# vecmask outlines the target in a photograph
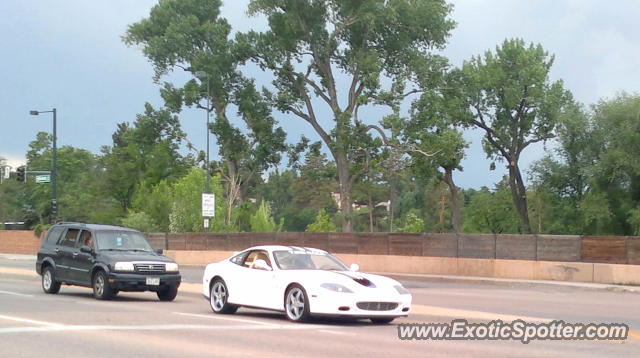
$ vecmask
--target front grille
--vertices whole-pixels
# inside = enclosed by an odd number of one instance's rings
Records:
[[[165,265],[163,264],[149,263],[134,263],[134,268],[136,272],[147,273],[161,273],[165,272]]]
[[[388,311],[396,309],[398,307],[398,303],[390,302],[358,302],[357,307],[362,310],[375,311]]]

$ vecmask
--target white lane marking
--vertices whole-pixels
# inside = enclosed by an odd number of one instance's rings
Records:
[[[0,290],[0,294],[12,295],[16,296],[29,297],[34,297],[34,295],[18,293],[14,292]]]
[[[470,310],[460,309],[456,309],[444,307],[413,304],[409,313],[410,316],[420,315],[442,317],[474,319],[491,321],[499,319],[505,321],[509,321],[522,320],[532,322],[539,322],[544,323],[553,321],[553,318],[533,317],[522,315],[514,315],[491,312]]]
[[[65,325],[54,323],[42,321],[34,320],[18,317],[8,316],[4,315],[0,315],[0,319],[15,321],[19,322],[28,323],[44,326],[51,328],[58,328],[65,327]],[[35,328],[33,327],[28,327],[31,328]]]
[[[319,332],[321,332],[338,335],[354,335],[353,333],[349,333],[342,331],[337,331],[321,329],[320,328]]]
[[[316,325],[282,325],[272,326],[250,325],[200,325],[178,324],[170,325],[131,325],[127,326],[105,325],[97,325],[93,326],[87,325],[63,325],[47,327],[18,327],[0,328],[0,334],[7,333],[51,332],[68,331],[91,331],[106,330],[119,331],[144,330],[148,331],[173,330],[275,330],[299,330],[316,329],[320,327]]]
[[[212,319],[232,321],[246,323],[256,324],[268,326],[281,326],[277,324],[253,320],[244,319],[227,317],[214,316],[214,314],[209,315],[197,314],[178,312],[172,312],[175,314],[186,316],[196,317],[201,318]]]

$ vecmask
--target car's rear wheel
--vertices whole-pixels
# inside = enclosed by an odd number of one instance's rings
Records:
[[[114,293],[110,283],[109,282],[106,273],[101,270],[97,271],[93,277],[92,284],[94,297],[100,300],[108,300],[112,298]]]
[[[51,294],[55,294],[59,292],[60,288],[60,283],[56,281],[54,271],[51,266],[46,266],[43,271],[42,278],[42,287],[45,293]]]
[[[158,298],[162,301],[173,301],[177,295],[178,291],[178,287],[173,285],[157,291],[157,294]]]
[[[224,281],[218,278],[214,280],[210,293],[210,304],[212,309],[215,313],[228,314],[232,314],[236,312],[238,308],[238,306],[228,303],[228,289]]]
[[[375,324],[387,324],[392,322],[395,318],[370,318],[371,322]]]
[[[285,312],[288,319],[295,322],[305,322],[310,320],[311,316],[308,298],[305,289],[299,285],[294,284],[286,291],[285,298]]]

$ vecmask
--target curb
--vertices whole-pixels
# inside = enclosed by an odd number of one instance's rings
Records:
[[[448,275],[411,274],[403,273],[389,273],[373,272],[376,274],[384,275],[397,280],[442,283],[452,283],[479,284],[512,287],[566,287],[590,290],[599,290],[619,292],[640,293],[640,286],[635,286],[623,285],[603,284],[584,282],[554,281],[511,279],[506,279],[486,277],[446,276]]]

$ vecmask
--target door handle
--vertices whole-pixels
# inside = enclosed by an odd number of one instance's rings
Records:
[[[75,257],[79,254],[76,252],[75,251],[72,255],[74,256],[72,257]]]
[[[57,253],[59,253],[60,249],[58,248],[56,248],[55,251]]]

